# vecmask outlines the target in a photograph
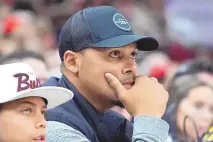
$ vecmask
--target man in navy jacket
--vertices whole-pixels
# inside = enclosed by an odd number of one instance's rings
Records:
[[[150,78],[143,76],[136,76],[136,65],[135,58],[138,50],[150,51],[158,48],[158,44],[157,40],[151,37],[139,37],[134,34],[129,23],[123,15],[115,8],[108,6],[100,6],[87,8],[75,14],[67,20],[62,29],[59,40],[59,52],[62,63],[61,66],[62,77],[58,78],[51,77],[43,86],[59,86],[70,89],[74,92],[74,99],[54,109],[48,111],[47,116],[48,123],[47,130],[47,141],[52,142],[115,142],[148,141],[165,141],[168,133],[168,124],[161,119],[164,112],[168,98],[168,94],[155,78]],[[109,110],[118,103],[122,103],[129,113],[135,117],[134,122],[135,127],[133,133],[133,125],[123,117],[114,112]]]

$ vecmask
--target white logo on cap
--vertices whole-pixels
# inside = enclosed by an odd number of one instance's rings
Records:
[[[116,26],[121,29],[127,31],[131,31],[131,26],[130,25],[126,19],[122,14],[118,13],[116,13],[113,17],[113,21]]]

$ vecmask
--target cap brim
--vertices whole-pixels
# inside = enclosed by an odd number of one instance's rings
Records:
[[[155,38],[149,37],[141,37],[134,35],[120,35],[122,36],[118,36],[106,39],[91,45],[89,46],[96,47],[109,47],[116,48],[124,46],[129,44],[132,43],[136,42],[137,44],[137,49],[143,51],[150,51],[155,50],[159,47],[159,43],[158,42]]]
[[[50,109],[60,105],[72,99],[74,95],[72,91],[69,90],[61,87],[51,87],[47,86],[49,87],[43,87],[37,88],[22,92],[17,96],[13,98],[11,98],[6,101],[5,102],[11,101],[27,97],[32,97],[34,96],[43,98],[47,100],[47,102],[48,100],[47,109]],[[0,102],[3,103],[5,103],[4,102]]]

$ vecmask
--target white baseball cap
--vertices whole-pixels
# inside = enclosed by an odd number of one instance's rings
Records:
[[[40,97],[45,99],[48,101],[47,108],[48,109],[55,107],[72,99],[74,95],[73,96],[73,92],[67,89],[60,87],[53,87],[47,86],[49,87],[39,87],[40,83],[35,73],[29,65],[22,63],[11,63],[13,64],[8,64],[0,65],[0,104],[3,103],[22,98],[36,96],[36,97]]]

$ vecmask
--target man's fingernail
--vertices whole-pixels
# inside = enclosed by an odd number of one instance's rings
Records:
[[[106,72],[105,77],[109,82],[109,75],[111,74],[107,73]]]
[[[105,73],[105,77],[108,77],[109,75],[109,73]]]

